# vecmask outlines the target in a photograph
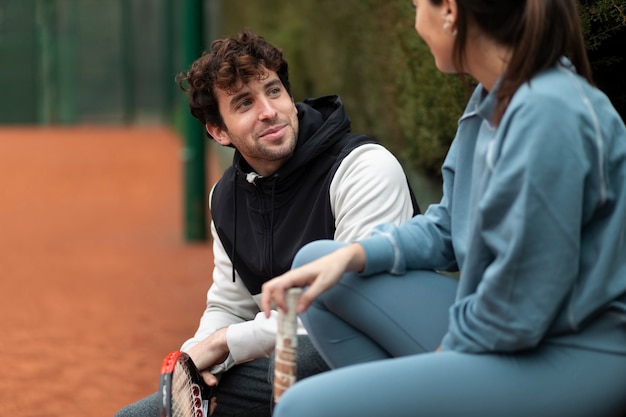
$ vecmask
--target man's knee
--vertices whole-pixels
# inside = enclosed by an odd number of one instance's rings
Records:
[[[160,397],[157,392],[142,399],[119,410],[113,417],[160,417],[161,413]]]

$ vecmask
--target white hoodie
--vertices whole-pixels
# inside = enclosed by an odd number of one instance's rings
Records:
[[[351,242],[368,235],[372,228],[378,224],[391,222],[398,224],[412,217],[413,208],[405,174],[400,164],[394,156],[382,146],[377,144],[366,144],[358,147],[345,157],[334,176],[329,190],[332,211],[336,227],[334,240]],[[206,307],[195,335],[183,344],[181,350],[185,351],[221,328],[227,327],[227,343],[231,353],[224,363],[212,369],[213,374],[223,372],[235,365],[258,358],[270,356],[274,349],[276,330],[275,310],[268,320],[260,310],[260,294],[253,297],[237,274],[234,283],[232,277],[232,263],[220,240],[213,223],[211,225],[214,260],[213,282],[207,293]],[[300,323],[299,332],[305,335],[305,331]]]

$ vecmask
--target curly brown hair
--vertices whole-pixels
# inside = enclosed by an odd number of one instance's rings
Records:
[[[240,88],[241,83],[246,84],[254,79],[260,80],[268,77],[267,70],[275,71],[287,91],[291,95],[288,77],[288,65],[281,50],[270,44],[263,37],[245,29],[235,37],[219,39],[212,42],[210,49],[202,54],[191,66],[189,71],[180,73],[177,78],[177,82],[180,88],[188,94],[190,113],[204,125],[210,124],[225,128],[219,109],[215,93],[216,88],[232,93],[236,92]]]

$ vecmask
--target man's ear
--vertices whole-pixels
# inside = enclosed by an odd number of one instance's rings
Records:
[[[230,137],[228,135],[225,130],[216,125],[211,124],[207,123],[205,126],[206,130],[211,137],[217,142],[221,145],[226,146],[231,145]]]

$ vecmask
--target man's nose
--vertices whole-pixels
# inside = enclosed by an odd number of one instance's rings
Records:
[[[263,98],[263,99],[259,101],[259,119],[263,120],[276,118],[277,111],[271,100],[267,98]]]

